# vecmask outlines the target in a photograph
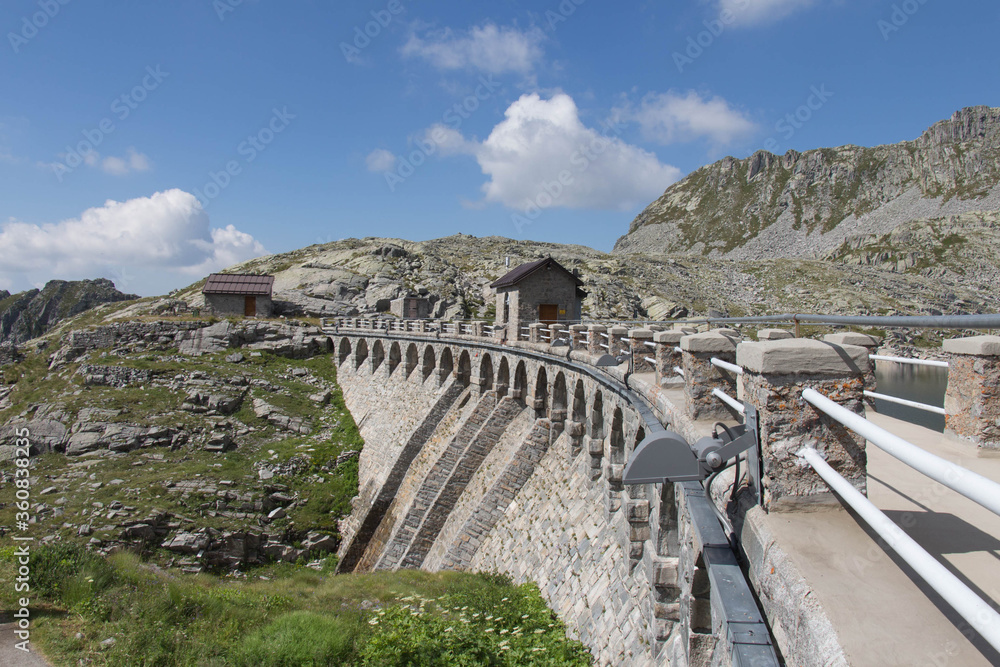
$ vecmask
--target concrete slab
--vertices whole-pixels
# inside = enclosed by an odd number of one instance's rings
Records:
[[[868,372],[870,365],[867,349],[861,346],[849,345],[836,345],[831,343],[809,339],[798,339],[794,339],[739,343],[737,350],[737,364],[754,373],[782,375],[786,374],[845,375]]]
[[[823,338],[825,341],[840,345],[858,345],[870,348],[879,346],[880,340],[873,336],[856,332],[840,332],[827,334]]]
[[[942,348],[944,352],[955,354],[983,356],[1000,356],[1000,336],[984,335],[970,337],[947,339],[943,341]]]
[[[684,351],[705,353],[708,352],[732,352],[736,347],[736,341],[734,337],[725,335],[713,331],[698,334],[686,335],[681,338],[680,342],[680,346]]]
[[[758,340],[781,340],[794,338],[794,334],[788,330],[782,329],[768,328],[770,329],[762,329],[757,332],[757,336]]]
[[[973,633],[947,605],[895,561],[895,553],[883,549],[845,509],[769,515],[767,521],[779,544],[794,562],[828,616],[852,665],[1000,665],[1000,656]],[[934,482],[869,444],[869,498],[906,532],[994,606],[1000,605],[1000,518],[972,501]],[[974,447],[925,428],[876,414],[868,414],[872,422],[940,456],[1000,482],[1000,460],[978,458]]]

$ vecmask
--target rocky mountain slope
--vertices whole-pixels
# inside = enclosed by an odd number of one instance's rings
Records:
[[[114,283],[105,279],[74,281],[51,280],[41,290],[35,289],[15,294],[0,290],[0,342],[19,343],[42,335],[58,322],[83,312],[100,304],[136,299],[136,295],[124,294],[116,289]]]
[[[839,247],[849,237],[880,236],[911,220],[948,217],[970,213],[1000,210],[1000,108],[977,106],[958,111],[949,119],[936,123],[915,140],[869,148],[851,145],[775,155],[762,150],[743,160],[729,157],[698,169],[673,186],[635,218],[628,231],[615,245],[614,253],[688,253],[740,259],[775,257],[821,257]]]

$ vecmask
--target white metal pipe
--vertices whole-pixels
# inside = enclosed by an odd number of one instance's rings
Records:
[[[674,368],[674,372],[682,377],[686,376],[685,375],[684,370],[679,367],[675,366]]]
[[[680,353],[683,352],[682,348],[678,346],[676,346],[675,345],[674,350],[676,353]]]
[[[648,357],[643,357],[644,361],[649,362],[647,363],[655,364],[655,359]]]
[[[656,345],[657,344],[652,342],[646,341],[644,341],[644,345],[655,349]]]
[[[601,336],[607,339],[608,338],[609,338],[608,334],[604,333],[600,333]]]
[[[713,388],[712,394],[741,414],[745,414],[745,407],[742,403],[730,396],[725,392],[718,388]]]
[[[884,400],[890,402],[915,408],[942,415],[946,414],[946,409],[893,396],[865,390],[863,395],[873,398]]]
[[[743,375],[744,369],[741,367],[714,357],[710,359],[711,364],[715,366],[732,372],[738,375]]]
[[[916,365],[940,367],[949,368],[949,363],[945,361],[918,359],[878,355],[869,355],[870,360],[885,361],[905,364]]]
[[[837,421],[859,434],[874,445],[927,476],[978,503],[1000,516],[1000,484],[922,449],[879,427],[862,417],[839,405],[810,387],[801,392],[804,399]]]
[[[599,344],[599,346],[605,349],[606,349],[610,350],[609,346],[605,344]]]
[[[925,550],[831,467],[826,462],[814,448],[804,448],[799,453],[837,494],[854,509],[857,514],[925,581],[946,601],[995,649],[1000,650],[1000,615],[956,576]]]

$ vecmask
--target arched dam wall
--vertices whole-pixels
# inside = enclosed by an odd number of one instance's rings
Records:
[[[567,347],[564,359],[527,350],[376,332],[352,333],[333,336],[339,381],[366,443],[360,458],[360,491],[351,516],[343,522],[340,572],[401,568],[488,570],[507,573],[517,582],[534,581],[573,634],[591,648],[599,664],[731,664],[730,652],[714,634],[711,586],[703,560],[704,547],[683,506],[684,496],[671,484],[622,486],[622,473],[630,452],[645,436],[650,416],[642,414],[623,387],[572,361]]]

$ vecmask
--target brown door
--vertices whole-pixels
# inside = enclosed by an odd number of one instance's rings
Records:
[[[252,317],[256,315],[256,296],[245,296],[245,316]]]
[[[556,322],[558,318],[558,304],[540,304],[538,308],[539,308],[538,320],[543,323],[551,324]]]

